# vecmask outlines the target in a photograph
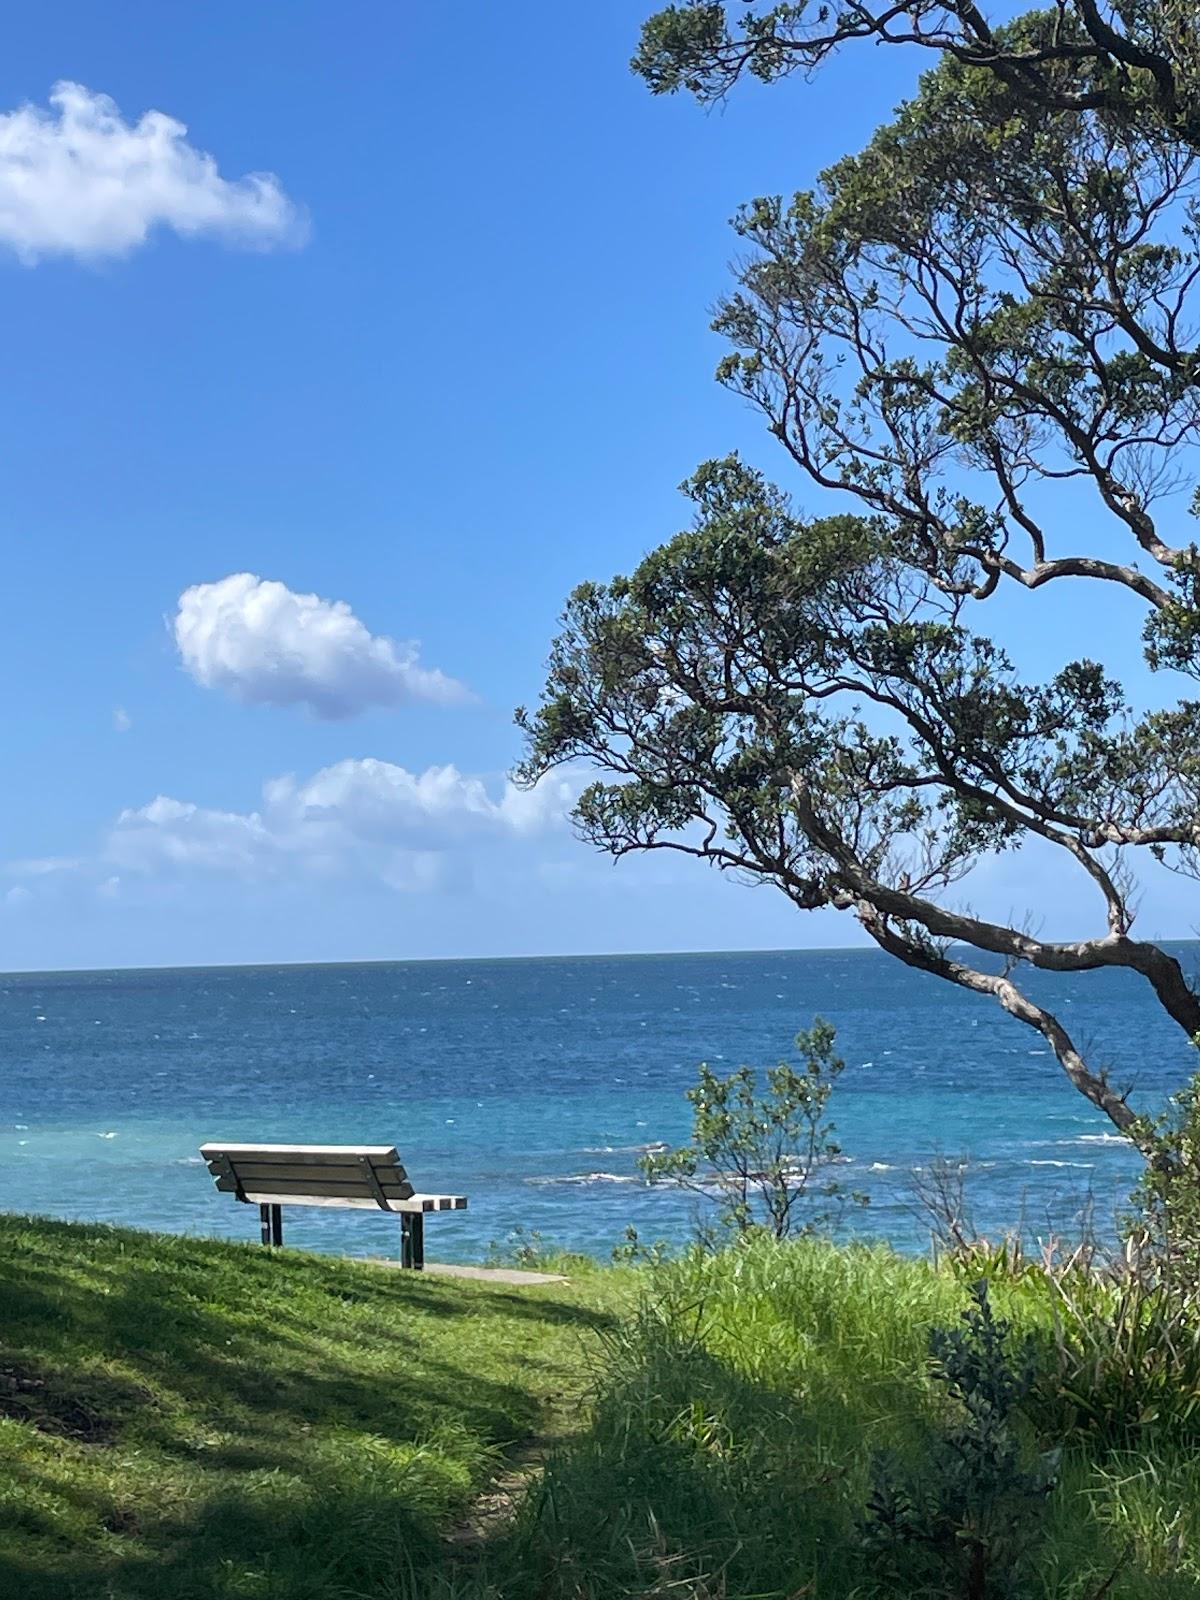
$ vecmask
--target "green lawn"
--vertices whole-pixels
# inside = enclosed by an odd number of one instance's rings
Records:
[[[292,1600],[391,1593],[440,1555],[440,1534],[487,1477],[497,1453],[533,1434],[556,1431],[573,1415],[598,1341],[622,1295],[620,1275],[588,1272],[578,1284],[523,1288],[441,1279],[302,1253],[12,1217],[0,1218],[0,1595],[25,1600],[140,1600],[140,1596]]]
[[[930,1441],[954,1410],[929,1370],[929,1329],[955,1325],[968,1298],[968,1275],[877,1249],[769,1242],[639,1269],[581,1269],[570,1284],[523,1288],[433,1278],[324,1257],[9,1217],[0,1224],[0,1597],[24,1600],[694,1600],[962,1600],[964,1589],[913,1569],[888,1576],[864,1553],[864,1514],[881,1461],[913,1483],[930,1472]],[[1010,1600],[1195,1600],[1200,1594],[1200,1361],[1179,1348],[1168,1395],[1154,1389],[1124,1345],[1098,1367],[1103,1384],[1033,1393],[1020,1425],[1031,1451],[1056,1451],[1057,1487],[1023,1512],[1024,1564],[985,1593]],[[446,1536],[499,1464],[499,1452],[531,1438],[555,1440],[514,1511],[465,1549]],[[1035,1341],[1046,1379],[1055,1372],[1053,1297],[1040,1270],[994,1264],[993,1304]],[[1098,1305],[1115,1291],[1096,1281]]]

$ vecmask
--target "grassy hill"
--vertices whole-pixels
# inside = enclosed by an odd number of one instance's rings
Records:
[[[391,1593],[408,1569],[423,1570],[440,1549],[439,1534],[486,1477],[497,1453],[534,1432],[557,1431],[583,1385],[596,1331],[609,1325],[621,1289],[614,1275],[590,1273],[583,1284],[522,1288],[436,1278],[301,1253],[11,1217],[0,1219],[0,1595],[32,1600],[122,1600],[152,1596],[272,1600]]]
[[[1200,1595],[1200,1330],[1100,1279],[1072,1285],[1091,1305],[1065,1368],[1061,1303],[1043,1271],[1002,1258],[942,1268],[877,1249],[769,1242],[635,1270],[584,1270],[571,1283],[527,1288],[433,1278],[317,1256],[110,1229],[0,1218],[0,1597],[27,1600],[723,1600],[1192,1600]],[[985,1269],[1014,1343],[1029,1335],[1039,1381],[1014,1421],[1024,1454],[1044,1474],[1037,1492],[999,1490],[999,1519],[976,1472],[970,1516],[991,1519],[988,1583],[974,1590],[955,1574],[961,1535],[937,1538],[936,1499],[961,1490],[951,1441],[966,1412],[929,1362],[930,1330],[961,1328],[972,1276]],[[556,1440],[513,1510],[466,1549],[446,1537],[510,1447],[534,1436]],[[916,1497],[918,1538],[881,1561],[864,1539],[881,1476]]]

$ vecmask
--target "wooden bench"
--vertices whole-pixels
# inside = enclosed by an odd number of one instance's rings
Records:
[[[267,1145],[207,1143],[199,1147],[219,1191],[233,1194],[239,1202],[259,1204],[263,1245],[282,1246],[282,1206],[307,1205],[379,1210],[400,1215],[401,1221],[401,1265],[419,1270],[424,1266],[424,1216],[430,1212],[466,1209],[466,1196],[415,1193],[394,1146]]]

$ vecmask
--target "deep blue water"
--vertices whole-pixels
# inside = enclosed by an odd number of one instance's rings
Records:
[[[475,1260],[520,1224],[555,1244],[605,1255],[630,1221],[648,1238],[682,1239],[691,1227],[691,1199],[635,1180],[638,1148],[687,1135],[685,1091],[702,1059],[723,1070],[778,1060],[817,1012],[834,1021],[847,1066],[832,1106],[847,1157],[843,1177],[873,1196],[853,1226],[908,1248],[925,1243],[926,1225],[913,1213],[909,1173],[937,1153],[970,1155],[975,1212],[987,1230],[1021,1219],[1036,1233],[1069,1225],[1089,1193],[1103,1222],[1128,1190],[1134,1165],[1105,1120],[1068,1085],[1041,1039],[987,1001],[906,969],[877,951],[835,951],[40,974],[0,977],[0,1208],[245,1238],[257,1237],[257,1212],[217,1194],[195,1151],[203,1140],[396,1143],[418,1187],[468,1193],[470,1211],[429,1220],[430,1257]],[[1022,979],[1059,1008],[1064,1021],[1142,1105],[1155,1105],[1192,1070],[1192,1050],[1132,974],[1108,973]],[[397,1222],[380,1215],[293,1208],[286,1216],[290,1242],[362,1254],[395,1253]],[[1200,950],[1179,946],[1188,965]]]

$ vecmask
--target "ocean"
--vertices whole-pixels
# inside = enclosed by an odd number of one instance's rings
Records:
[[[217,1193],[196,1149],[205,1139],[396,1144],[418,1188],[467,1193],[470,1210],[428,1219],[429,1259],[478,1260],[521,1228],[549,1245],[606,1256],[630,1223],[646,1241],[687,1239],[697,1203],[677,1190],[645,1187],[637,1177],[637,1157],[649,1144],[681,1141],[690,1127],[685,1092],[702,1060],[723,1071],[785,1059],[795,1032],[819,1014],[834,1022],[846,1068],[830,1106],[846,1158],[838,1176],[872,1198],[845,1226],[908,1250],[926,1247],[929,1228],[913,1204],[911,1172],[939,1154],[970,1159],[969,1197],[984,1232],[1020,1222],[1034,1235],[1070,1229],[1084,1206],[1110,1224],[1137,1170],[1107,1121],[1070,1087],[1041,1038],[988,1002],[866,950],[422,962],[23,974],[0,978],[0,1208],[254,1241],[258,1211]],[[1132,974],[1024,975],[1033,993],[1058,1007],[1067,1025],[1142,1107],[1153,1108],[1194,1069],[1194,1052]],[[360,1255],[396,1255],[397,1219],[363,1212],[292,1208],[285,1216],[288,1243]],[[1188,967],[1200,958],[1200,946],[1179,946]]]

